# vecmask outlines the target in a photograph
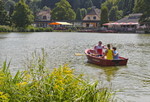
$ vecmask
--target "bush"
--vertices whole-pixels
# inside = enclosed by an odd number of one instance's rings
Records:
[[[50,27],[46,28],[43,30],[46,32],[52,32],[54,30]]]
[[[97,86],[98,83],[96,81],[94,84],[90,84],[82,78],[82,75],[76,75],[74,74],[74,70],[68,67],[68,65],[60,66],[59,68],[55,68],[52,72],[48,71],[45,67],[46,62],[45,57],[48,55],[44,53],[44,50],[42,50],[42,56],[35,58],[38,54],[36,53],[31,55],[34,57],[27,61],[30,63],[26,65],[27,69],[26,70],[21,72],[19,71],[12,77],[11,72],[10,74],[9,68],[10,62],[7,66],[6,61],[5,61],[0,71],[0,101],[3,102],[26,102],[30,101],[41,102],[88,102],[107,102],[111,101],[112,95],[109,90],[108,88],[104,88],[98,89]]]
[[[12,28],[8,26],[0,26],[0,32],[11,32],[12,30]]]
[[[18,31],[21,32],[52,32],[53,31],[52,28],[48,27],[50,28],[38,28],[33,26],[29,26],[25,28],[18,28]]]

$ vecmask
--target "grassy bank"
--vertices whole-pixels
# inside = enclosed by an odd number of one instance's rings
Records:
[[[68,67],[68,65],[64,65],[59,67],[60,68],[55,68],[51,71],[46,68],[46,62],[45,58],[47,55],[42,50],[42,57],[41,55],[37,57],[36,53],[32,54],[32,58],[27,61],[26,67],[24,71],[19,71],[14,75],[12,76],[9,69],[10,63],[7,64],[5,60],[2,67],[0,70],[0,102],[51,102],[112,102],[113,100],[113,96],[109,88],[103,88],[99,89],[97,88],[98,82],[91,84],[87,81],[83,79],[82,75],[76,75],[74,74],[74,70]]]
[[[31,26],[24,28],[18,28],[7,26],[0,26],[0,32],[51,32],[54,30],[50,27],[44,28],[40,28]]]

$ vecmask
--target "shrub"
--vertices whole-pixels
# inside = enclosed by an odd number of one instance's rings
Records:
[[[51,27],[47,27],[49,28],[45,28],[44,31],[47,32],[52,32],[53,31]]]
[[[0,32],[11,32],[12,30],[12,28],[8,26],[0,26]]]
[[[45,58],[47,55],[44,51],[43,49],[42,52],[42,56],[41,56],[34,58],[39,54],[35,53],[31,55],[34,57],[30,59],[28,64],[26,65],[27,69],[26,70],[21,72],[19,70],[13,77],[9,71],[9,67],[10,63],[6,64],[6,61],[4,62],[2,67],[0,71],[0,101],[5,102],[26,102],[30,101],[41,102],[89,102],[107,102],[112,101],[112,94],[111,94],[109,89],[108,88],[104,88],[98,89],[97,86],[98,83],[96,82],[92,84],[91,84],[82,78],[82,75],[76,75],[74,74],[74,70],[68,67],[68,65],[61,66],[58,68],[53,69],[51,72],[46,69],[46,62]]]

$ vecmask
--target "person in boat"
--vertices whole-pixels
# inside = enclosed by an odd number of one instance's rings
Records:
[[[116,47],[113,47],[113,58],[114,60],[118,60],[119,58],[119,54]]]
[[[113,60],[113,50],[111,49],[111,45],[109,44],[107,44],[107,50],[106,50],[104,55],[106,59],[111,60]]]
[[[99,40],[98,45],[97,44],[94,48],[96,54],[99,54],[96,56],[100,57],[98,56],[103,56],[103,52],[104,46],[102,45],[102,41],[100,41]]]

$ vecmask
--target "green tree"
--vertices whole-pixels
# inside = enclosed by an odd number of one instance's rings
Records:
[[[41,7],[42,9],[45,5],[46,6],[52,9],[55,7],[55,3],[59,2],[61,0],[41,0]]]
[[[92,0],[94,6],[98,7],[96,8],[101,8],[101,4],[107,0]]]
[[[143,10],[144,11],[142,17],[140,18],[140,22],[150,22],[150,1],[148,0],[142,0],[144,1],[143,4],[144,7]]]
[[[82,19],[86,16],[87,12],[88,11],[84,8],[82,8],[81,10],[80,8]]]
[[[150,8],[149,4],[150,6],[150,1],[148,0],[136,0],[135,3],[134,12],[137,13],[143,13],[142,17],[140,18],[140,22],[150,22]]]
[[[7,13],[7,12],[4,7],[4,3],[3,0],[0,0],[0,25],[8,25],[9,23],[9,19]]]
[[[93,2],[90,0],[86,0],[84,4],[84,8],[87,8],[85,9],[92,7],[93,6]]]
[[[121,18],[122,18],[122,11],[119,11],[117,6],[113,6],[110,11],[109,14],[109,20],[111,21],[115,21]]]
[[[114,5],[115,1],[113,0],[108,0],[102,4],[102,6],[106,6],[108,9],[109,11]]]
[[[24,27],[22,28],[26,27],[32,23],[34,19],[34,16],[32,14],[31,10],[30,10],[28,5],[26,4],[24,0],[21,0],[16,4],[14,12],[12,16],[13,23],[14,23],[16,27]]]
[[[74,20],[76,17],[76,15],[74,11],[71,7],[71,6],[67,0],[61,0],[60,2],[56,3],[56,7],[53,9],[51,15],[52,15],[51,19],[52,17],[52,20]]]
[[[105,23],[108,23],[109,22],[108,17],[108,8],[105,6],[104,5],[101,9],[101,17],[100,15],[101,19],[101,25]]]
[[[116,6],[117,4],[118,8],[118,9],[123,11],[123,15],[127,15],[133,12],[134,4],[134,0],[117,0],[115,3]]]
[[[144,4],[144,0],[135,0],[135,4],[134,9],[133,9],[135,13],[140,13],[144,12],[144,7],[145,9]]]
[[[76,19],[78,20],[80,20],[84,17],[82,17],[80,8],[78,8],[76,14]]]

